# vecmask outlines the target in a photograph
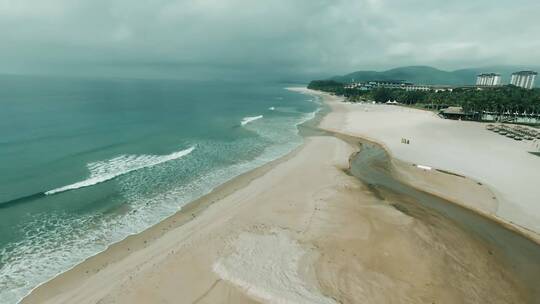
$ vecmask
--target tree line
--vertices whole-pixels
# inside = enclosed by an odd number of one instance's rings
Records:
[[[396,101],[400,103],[411,105],[415,104],[426,107],[438,108],[450,106],[462,106],[465,112],[476,111],[484,111],[498,113],[510,112],[529,113],[540,113],[540,89],[534,89],[530,90],[510,85],[498,87],[478,89],[471,87],[454,88],[452,91],[408,91],[401,89],[396,89],[380,88],[369,90],[360,90],[356,88],[345,88],[345,84],[331,80],[324,80],[320,81],[312,81],[307,88],[324,91],[347,97],[349,101],[355,102],[367,100],[379,102]]]

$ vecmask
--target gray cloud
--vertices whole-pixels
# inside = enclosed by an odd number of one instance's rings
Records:
[[[449,69],[471,66],[510,64],[540,65],[538,34],[540,30],[540,2],[536,0],[495,1],[389,0],[241,0],[151,0],[143,1],[121,0],[0,0],[0,64],[6,72],[73,69],[73,67],[116,67],[134,65],[154,65],[189,68],[252,69],[265,67],[269,69],[298,74],[336,73],[365,68],[379,69],[402,65],[425,64]]]

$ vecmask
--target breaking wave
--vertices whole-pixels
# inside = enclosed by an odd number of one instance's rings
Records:
[[[259,115],[259,116],[248,117],[244,117],[241,122],[242,127],[243,126],[249,123],[259,119],[263,118],[263,115]]]
[[[194,146],[187,149],[179,151],[166,155],[122,155],[106,161],[101,161],[90,163],[87,166],[90,172],[90,176],[88,179],[58,188],[44,192],[46,195],[50,195],[71,190],[77,189],[94,185],[110,180],[133,171],[154,166],[163,163],[180,158],[189,154],[196,148]]]

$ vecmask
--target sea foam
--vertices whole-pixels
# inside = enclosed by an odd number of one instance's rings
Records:
[[[166,162],[180,158],[189,154],[196,148],[191,146],[190,148],[172,153],[167,155],[124,155],[105,161],[94,162],[87,165],[90,172],[90,177],[82,181],[44,192],[46,195],[50,195],[71,190],[77,189],[94,185],[110,180],[133,171],[154,166]]]
[[[259,119],[263,118],[263,115],[259,115],[259,116],[248,117],[244,117],[241,122],[242,127],[243,126],[249,123]]]
[[[232,178],[284,155],[299,146],[302,141],[295,126],[313,118],[316,112],[306,113],[292,111],[286,115],[271,115],[249,125],[250,130],[258,134],[231,143],[212,140],[202,141],[194,140],[195,147],[186,150],[190,152],[196,149],[197,157],[182,157],[181,151],[166,155],[124,155],[113,159],[91,163],[87,165],[90,172],[88,179],[98,177],[91,174],[99,172],[104,175],[116,172],[112,178],[125,174],[122,178],[117,178],[117,187],[125,202],[120,208],[104,213],[78,215],[71,212],[47,210],[32,216],[32,220],[21,222],[19,229],[25,237],[0,249],[0,303],[12,304],[16,303],[38,285],[73,267],[87,258],[94,255],[128,236],[142,231],[180,210],[186,204],[208,193],[216,187]],[[244,151],[248,147],[251,152],[247,158],[235,156],[229,161],[221,161],[217,167],[215,163],[209,163],[207,157],[216,158],[237,151],[239,146]],[[311,298],[320,299],[307,284],[308,293],[302,288],[302,294],[309,294]],[[275,105],[276,112],[285,112],[281,106]],[[173,182],[165,180],[170,174],[174,174]],[[155,166],[154,170],[135,170]],[[131,164],[120,165],[126,161]],[[181,161],[169,161],[181,158]],[[190,177],[187,181],[184,176]]]

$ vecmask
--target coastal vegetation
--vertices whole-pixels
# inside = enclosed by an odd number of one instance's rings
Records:
[[[322,80],[318,81],[313,81],[309,84],[308,88],[332,93],[338,95],[344,96],[351,102],[367,101],[367,100],[379,102],[396,101],[403,104],[414,105],[427,108],[438,109],[450,106],[461,106],[465,112],[476,111],[482,111],[498,113],[510,112],[529,113],[540,113],[540,89],[528,90],[510,85],[491,88],[478,89],[474,87],[457,87],[452,90],[408,91],[401,89],[378,88],[371,90],[361,90],[354,88],[345,88],[345,84],[332,80]]]
[[[412,83],[431,85],[445,84],[455,86],[460,86],[475,83],[477,75],[486,71],[496,71],[501,74],[503,83],[509,83],[511,74],[516,71],[527,69],[540,70],[540,67],[534,66],[526,67],[509,65],[507,66],[496,66],[476,68],[475,67],[462,69],[451,71],[447,71],[428,66],[411,66],[399,67],[384,71],[372,71],[366,70],[353,72],[345,75],[335,76],[330,79],[343,83],[358,82],[363,82],[373,80],[405,80]]]

